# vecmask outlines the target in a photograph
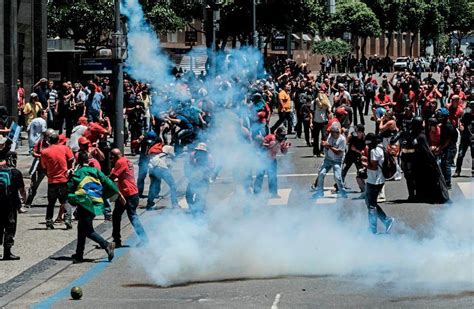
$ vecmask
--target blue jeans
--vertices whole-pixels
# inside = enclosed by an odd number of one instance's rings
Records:
[[[139,167],[137,181],[137,186],[139,191],[139,195],[142,195],[144,191],[145,183],[145,179],[148,173],[148,169],[149,157],[145,154],[140,154],[139,163],[138,162]]]
[[[337,161],[325,158],[319,170],[318,174],[316,194],[319,195],[323,195],[324,187],[324,180],[327,173],[333,168],[334,170],[334,179],[338,187],[340,195],[346,195],[347,193],[344,187],[342,177],[342,170],[341,166],[343,161]]]
[[[147,207],[150,207],[154,205],[154,200],[158,197],[161,190],[161,181],[164,180],[168,184],[170,191],[170,196],[171,202],[173,207],[179,207],[178,205],[176,185],[173,177],[169,170],[164,168],[157,167],[150,170],[150,176],[151,182],[148,197]]]
[[[209,182],[208,178],[191,178],[186,189],[185,195],[188,206],[192,213],[196,214],[204,212],[207,202],[206,197],[209,187]]]
[[[256,194],[260,193],[262,188],[263,180],[265,173],[269,174],[268,175],[268,180],[269,192],[272,194],[277,194],[278,192],[277,169],[277,161],[278,160],[274,159],[267,162],[266,161],[267,166],[257,171],[257,173],[254,185],[254,193]]]
[[[442,151],[441,156],[441,161],[440,166],[441,170],[446,182],[447,187],[451,187],[451,167],[454,163],[454,158],[456,155],[457,150],[455,145],[452,145]]]
[[[368,209],[368,215],[369,225],[372,232],[375,233],[377,232],[377,219],[379,219],[385,224],[389,218],[380,206],[378,205],[377,200],[378,196],[384,185],[385,184],[373,185],[375,184],[366,183],[365,198],[366,205]]]
[[[124,205],[116,201],[112,216],[113,224],[113,230],[112,235],[115,243],[121,243],[121,236],[120,232],[121,228],[121,221],[123,213],[126,211],[129,219],[135,231],[139,237],[143,241],[147,241],[147,237],[143,227],[136,212],[139,202],[139,198],[138,193],[129,197],[125,197],[126,203]]]

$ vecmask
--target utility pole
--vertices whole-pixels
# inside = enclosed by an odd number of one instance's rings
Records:
[[[254,48],[258,48],[258,36],[256,26],[256,10],[257,0],[252,0],[252,46],[253,44]]]
[[[292,59],[292,28],[290,27],[287,34],[287,57],[288,59]]]
[[[113,56],[114,64],[113,74],[114,80],[115,114],[114,139],[115,147],[120,149],[123,153],[124,149],[124,121],[123,110],[124,106],[123,97],[123,53],[122,49],[123,37],[120,12],[120,0],[114,0],[115,18],[114,33],[113,37],[114,41],[114,52]]]

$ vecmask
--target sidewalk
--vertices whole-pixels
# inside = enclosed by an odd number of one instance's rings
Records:
[[[22,258],[18,261],[4,261],[0,259],[0,298],[26,282],[33,276],[55,266],[59,262],[54,259],[56,253],[61,252],[60,256],[69,256],[74,253],[75,246],[75,242],[77,235],[77,222],[73,221],[73,229],[66,230],[64,224],[55,225],[55,230],[46,230],[45,225],[45,217],[47,201],[47,178],[45,178],[39,187],[37,194],[33,202],[33,206],[26,214],[18,214],[18,222],[15,243],[11,251]],[[23,173],[26,189],[28,190],[30,183],[30,176],[28,173],[32,160],[28,153],[27,141],[23,139],[23,144],[17,149],[18,157],[17,168]],[[111,235],[111,231],[108,231],[112,226],[111,222],[104,221],[103,216],[97,216],[94,221],[94,225],[99,233],[108,232],[102,235],[108,239]],[[137,168],[138,157],[129,158]],[[54,219],[59,209],[59,204],[56,204]],[[129,224],[128,220],[124,219],[122,224]],[[145,200],[141,200],[140,206],[144,206]],[[148,177],[146,180],[146,190],[148,187]]]

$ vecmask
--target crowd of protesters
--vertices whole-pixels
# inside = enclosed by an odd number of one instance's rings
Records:
[[[46,79],[39,80],[28,95],[18,80],[18,120],[28,133],[28,144],[32,162],[30,170],[31,184],[26,191],[21,174],[16,169],[16,154],[10,150],[12,141],[5,138],[0,139],[0,198],[12,196],[10,207],[3,207],[0,234],[5,249],[3,259],[19,259],[11,251],[16,224],[16,214],[29,211],[40,184],[46,176],[48,183],[48,204],[46,212],[46,229],[54,229],[56,224],[64,224],[67,230],[72,228],[72,220],[78,220],[78,243],[74,261],[82,262],[85,237],[96,241],[112,261],[114,248],[122,246],[120,227],[122,213],[126,213],[142,243],[147,243],[147,236],[136,212],[140,198],[146,198],[146,210],[156,209],[162,180],[170,187],[171,207],[179,208],[173,164],[176,156],[185,156],[185,174],[187,179],[186,200],[192,213],[196,215],[205,212],[207,190],[218,174],[219,167],[214,161],[208,145],[208,133],[215,123],[215,114],[221,109],[232,109],[239,116],[242,138],[253,147],[263,163],[255,172],[255,182],[250,171],[245,171],[240,183],[248,193],[261,194],[264,175],[268,174],[269,196],[278,199],[277,154],[287,152],[291,145],[286,136],[294,133],[296,138],[303,138],[315,157],[323,158],[318,169],[318,176],[311,188],[314,198],[324,197],[324,179],[330,168],[334,170],[334,193],[343,199],[348,197],[347,174],[353,164],[357,170],[356,180],[361,194],[367,205],[371,232],[377,233],[377,219],[381,219],[387,233],[395,220],[386,215],[378,203],[385,200],[384,181],[406,178],[409,201],[443,203],[448,201],[453,177],[461,176],[463,160],[469,147],[473,157],[474,133],[474,78],[464,62],[453,62],[448,56],[441,71],[441,80],[436,80],[431,73],[422,80],[415,71],[408,69],[376,78],[368,63],[367,70],[358,70],[356,75],[332,75],[332,69],[312,74],[305,63],[299,65],[291,60],[278,60],[271,65],[267,76],[243,85],[235,80],[218,76],[212,82],[215,91],[225,93],[232,87],[239,87],[242,93],[237,102],[225,97],[217,102],[209,98],[204,76],[177,72],[173,90],[187,92],[192,98],[164,107],[158,107],[155,99],[162,95],[161,90],[124,76],[124,113],[126,121],[125,139],[132,155],[138,155],[138,176],[131,161],[110,143],[114,118],[114,100],[108,78],[89,80],[86,84],[67,82],[57,84]],[[94,231],[91,219],[100,214],[113,223],[113,242],[107,242]],[[6,135],[9,131],[8,114],[0,109],[0,133]],[[148,196],[144,195],[147,174],[151,180]],[[272,113],[277,113],[279,119],[270,127]],[[58,199],[60,207],[55,220],[53,212]],[[370,116],[371,123],[366,123],[365,116]],[[437,58],[437,70],[442,58]]]

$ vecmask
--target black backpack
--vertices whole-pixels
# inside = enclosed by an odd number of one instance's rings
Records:
[[[0,199],[8,199],[10,196],[10,189],[11,185],[12,177],[11,169],[5,168],[0,168]]]
[[[387,150],[381,147],[383,151],[384,155],[384,159],[383,163],[381,167],[383,176],[387,180],[393,178],[397,171],[397,166],[395,157],[390,154]]]

